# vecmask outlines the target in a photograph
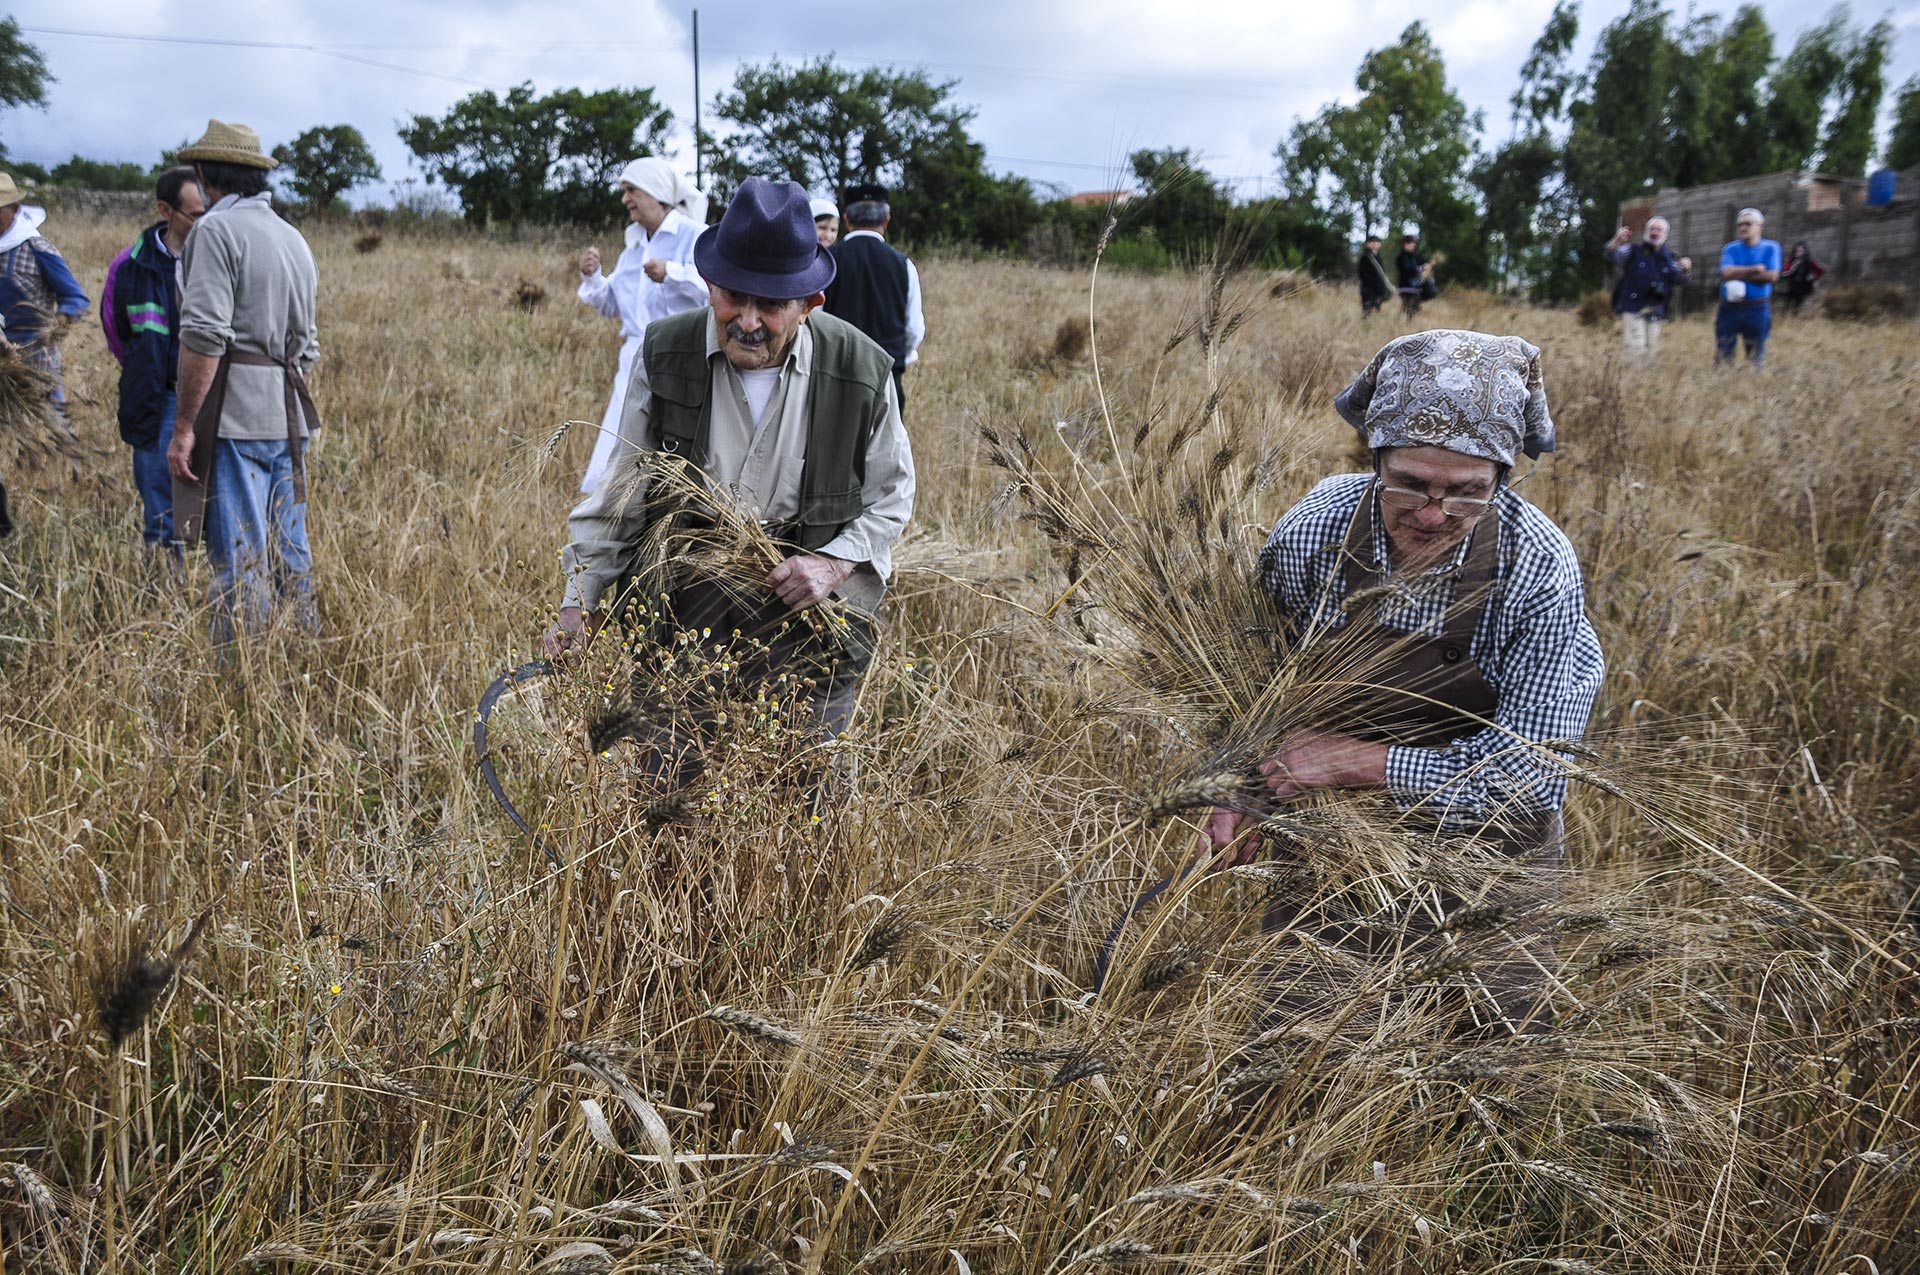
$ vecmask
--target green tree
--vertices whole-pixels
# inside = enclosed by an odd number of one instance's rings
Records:
[[[1563,120],[1578,78],[1571,68],[1571,52],[1579,30],[1577,5],[1570,0],[1560,0],[1521,69],[1520,84],[1511,98],[1511,128],[1509,140],[1476,164],[1471,178],[1482,198],[1482,239],[1487,247],[1491,271],[1497,280],[1536,279],[1551,273],[1552,247],[1564,242],[1573,218],[1559,144],[1551,130]]]
[[[1234,203],[1232,192],[1200,168],[1194,153],[1188,148],[1134,151],[1128,161],[1142,195],[1123,206],[1122,226],[1130,232],[1150,231],[1156,242],[1180,259],[1198,261],[1217,249]]]
[[[1681,188],[1766,172],[1771,165],[1771,144],[1765,112],[1766,96],[1762,84],[1773,61],[1773,35],[1759,7],[1747,3],[1724,25],[1716,15],[1697,16],[1681,33],[1673,57],[1674,71],[1668,115],[1672,130],[1671,157],[1663,177]]]
[[[853,183],[877,183],[887,186],[898,231],[916,242],[970,242],[997,248],[1019,242],[1036,213],[1030,183],[987,173],[984,148],[967,132],[976,111],[950,99],[956,83],[881,67],[853,70],[824,57],[797,66],[779,61],[741,66],[731,89],[716,96],[714,106],[720,129],[706,143],[715,198],[722,201],[748,174],[788,178],[832,198]]]
[[[34,106],[44,109],[46,105],[46,86],[56,81],[48,72],[42,52],[23,38],[18,22],[11,15],[0,19],[0,107]],[[5,158],[5,146],[0,144],[0,160]]]
[[[1669,13],[1655,0],[1634,0],[1628,11],[1601,31],[1578,94],[1569,107],[1563,166],[1570,202],[1570,228],[1545,270],[1545,291],[1556,299],[1567,299],[1605,278],[1604,244],[1617,226],[1620,202],[1649,193],[1669,182],[1678,148],[1672,144],[1671,111],[1675,83],[1686,67],[1685,51],[1671,29]]]
[[[1920,166],[1920,75],[1910,79],[1902,86],[1896,102],[1893,126],[1884,159],[1888,166],[1898,169]]]
[[[1485,277],[1487,256],[1480,239],[1478,211],[1469,195],[1469,168],[1481,123],[1447,82],[1443,60],[1422,23],[1410,23],[1394,44],[1369,53],[1355,75],[1360,100],[1352,106],[1330,105],[1311,121],[1298,122],[1278,151],[1284,184],[1293,196],[1324,200],[1330,223],[1345,232],[1417,224],[1427,248],[1449,254],[1451,277],[1472,283]]]
[[[1820,168],[1847,176],[1863,176],[1873,156],[1875,127],[1886,86],[1885,72],[1893,37],[1892,25],[1884,18],[1869,29],[1854,36],[1847,51],[1847,56],[1821,145]]]
[[[53,167],[46,179],[52,185],[73,188],[109,191],[145,191],[153,184],[154,173],[137,163],[92,160],[77,155]]]
[[[364,136],[350,124],[313,127],[274,149],[273,156],[285,169],[282,179],[289,190],[324,215],[337,198],[357,186],[381,179],[381,170]]]
[[[615,89],[591,93],[566,88],[538,98],[528,82],[508,90],[504,96],[481,90],[459,101],[441,118],[417,115],[400,129],[400,137],[429,176],[447,186],[460,200],[464,217],[474,224],[543,222],[606,223],[618,215],[618,206],[608,191],[621,169],[632,157],[664,151],[672,120],[671,110],[656,102],[651,88]]]

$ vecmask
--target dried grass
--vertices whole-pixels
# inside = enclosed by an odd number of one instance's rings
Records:
[[[566,257],[565,243],[429,245],[388,230],[380,272],[357,269],[351,228],[317,225],[331,435],[315,453],[313,526],[328,628],[318,640],[274,633],[220,666],[204,641],[203,563],[171,593],[148,584],[118,458],[87,458],[81,479],[116,497],[84,500],[62,475],[7,475],[47,508],[0,558],[0,947],[12,976],[0,1010],[9,1147],[0,1198],[9,1269],[575,1270],[1833,1270],[1862,1253],[1890,1271],[1915,1247],[1911,934],[1920,605],[1910,332],[1808,320],[1777,334],[1765,376],[1714,376],[1706,322],[1672,324],[1657,373],[1639,375],[1566,312],[1521,312],[1521,333],[1543,346],[1565,451],[1518,477],[1580,549],[1612,671],[1570,813],[1571,879],[1544,903],[1436,905],[1531,879],[1354,799],[1263,812],[1274,856],[1242,870],[1183,878],[1132,920],[1100,996],[1087,985],[1114,918],[1190,854],[1195,820],[1275,737],[1327,710],[1330,665],[1289,654],[1246,577],[1267,525],[1353,446],[1325,397],[1379,342],[1341,291],[1270,297],[1266,278],[1128,276],[1099,286],[1085,364],[1009,376],[1005,351],[1055,342],[1062,315],[1089,309],[1084,279],[1004,264],[922,262],[934,333],[913,408],[923,492],[877,659],[827,801],[796,784],[805,734],[748,713],[715,734],[699,787],[670,793],[589,748],[585,724],[621,707],[627,666],[611,637],[577,670],[521,689],[496,714],[503,777],[568,865],[556,872],[487,805],[463,745],[477,689],[527,654],[559,591],[553,553],[592,435],[559,422],[598,419],[618,337],[580,305],[511,312],[493,290]],[[217,922],[107,1051],[92,1030],[96,976],[220,899]],[[1463,1040],[1481,984],[1516,953],[1546,972],[1552,1031]],[[82,432],[110,430],[111,377],[96,333],[76,329],[71,362]],[[1306,921],[1261,933],[1273,897],[1381,930],[1380,951],[1356,956]],[[72,261],[104,263],[136,227],[76,219],[61,244]],[[721,570],[767,552],[744,529],[697,548]],[[1421,320],[1465,321],[1444,297]]]

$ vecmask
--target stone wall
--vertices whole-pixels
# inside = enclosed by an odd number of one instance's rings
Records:
[[[62,187],[43,187],[28,191],[27,202],[42,205],[51,213],[60,212],[135,222],[153,219],[154,198],[151,192],[100,191]]]

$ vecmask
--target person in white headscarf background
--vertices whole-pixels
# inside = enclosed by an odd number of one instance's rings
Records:
[[[838,207],[832,200],[815,197],[810,199],[809,206],[814,219],[818,241],[821,247],[831,248],[839,236],[840,224]]]
[[[644,157],[628,163],[615,186],[631,219],[625,231],[625,245],[610,275],[603,273],[599,250],[591,245],[581,253],[579,299],[608,317],[620,319],[623,340],[615,382],[580,489],[584,493],[593,493],[615,461],[620,421],[634,359],[638,356],[648,323],[708,304],[708,289],[693,263],[693,244],[706,227],[707,196],[660,157]]]

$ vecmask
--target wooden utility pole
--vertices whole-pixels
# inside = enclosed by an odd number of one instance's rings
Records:
[[[704,189],[701,132],[701,101],[698,12],[696,7],[692,12],[692,37],[694,108],[696,167],[696,186]]]

